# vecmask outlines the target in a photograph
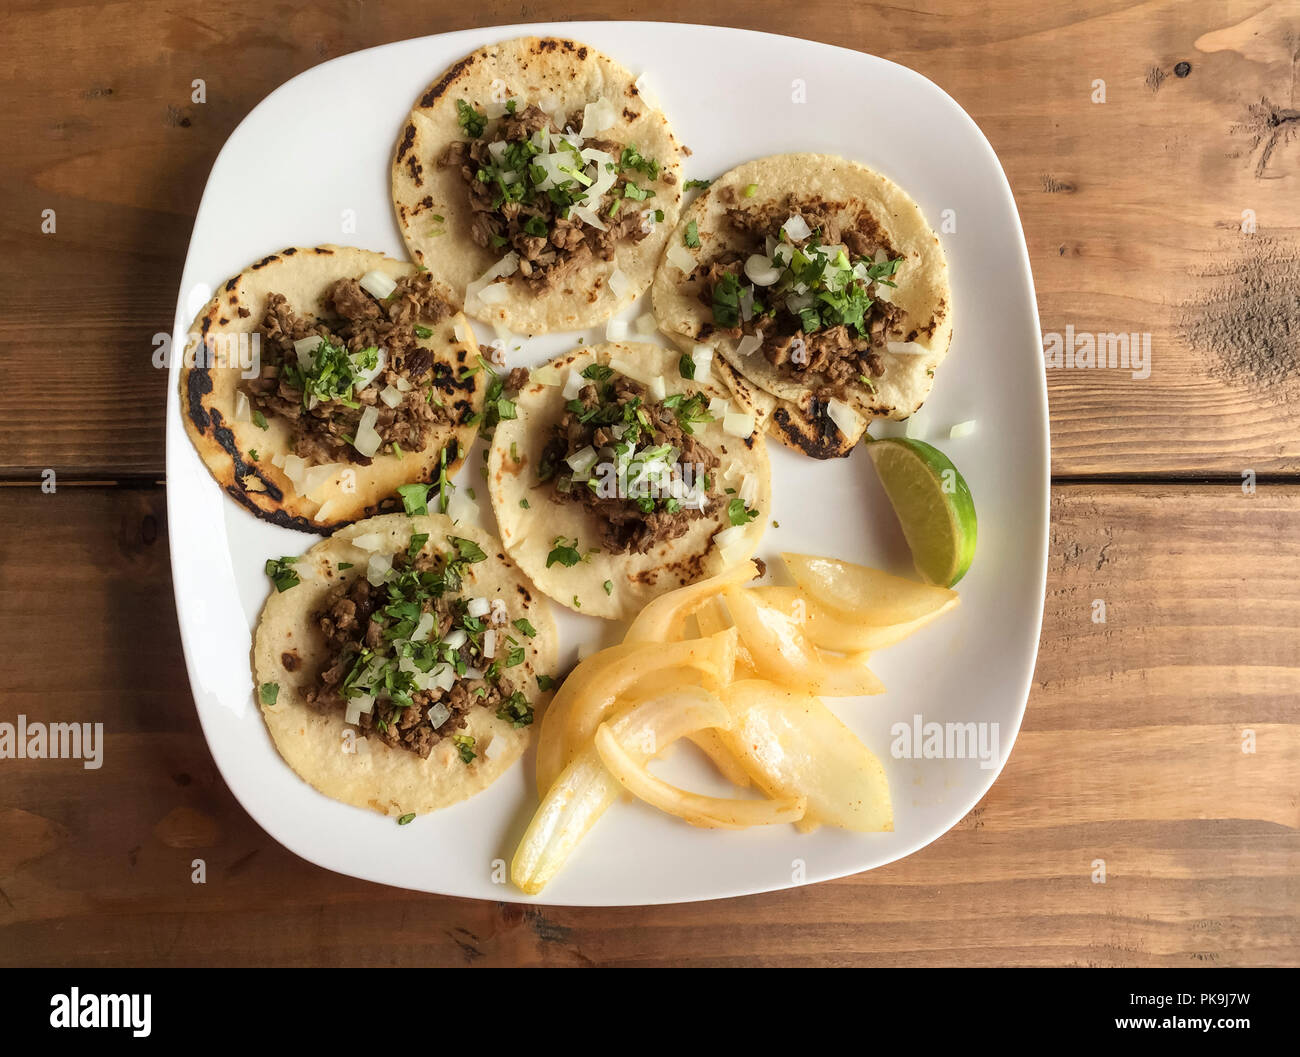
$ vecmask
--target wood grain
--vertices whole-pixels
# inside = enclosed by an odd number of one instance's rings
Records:
[[[1278,547],[1300,518],[1300,486],[1263,486],[1253,497],[1228,487],[1065,486],[1054,494],[1049,586],[1039,665],[1025,724],[1006,769],[989,794],[953,831],[914,856],[868,874],[797,890],[730,901],[647,909],[579,910],[453,900],[388,889],[328,873],[285,852],[251,822],[220,781],[198,727],[176,639],[161,489],[66,488],[51,496],[19,487],[0,492],[0,616],[11,640],[0,660],[0,716],[103,721],[108,735],[103,769],[87,772],[75,761],[0,761],[0,963],[22,965],[320,964],[325,965],[1157,965],[1300,964],[1300,726],[1294,705],[1300,686],[1300,555]],[[190,883],[193,859],[207,862],[207,884]],[[1106,624],[1092,622],[1097,598],[1106,602]],[[1106,863],[1106,884],[1092,883],[1097,859]],[[1255,752],[1242,752],[1244,731],[1255,731]]]
[[[971,5],[942,0],[916,6],[812,0],[792,10],[777,0],[732,7],[666,0],[653,14],[666,20],[706,20],[830,41],[892,58],[933,78],[973,115],[999,153],[1022,212],[1046,332],[1151,334],[1152,371],[1144,380],[1121,370],[1050,370],[1055,472],[1059,475],[1293,473],[1300,469],[1296,379],[1300,335],[1300,235],[1295,206],[1300,169],[1296,88],[1300,0],[1207,2],[1104,0],[1064,6],[1017,0]],[[0,348],[7,379],[0,391],[0,476],[29,481],[49,466],[70,477],[160,476],[165,381],[152,365],[153,335],[169,328],[191,220],[216,153],[240,119],[273,87],[326,58],[393,40],[476,25],[572,17],[570,6],[490,0],[475,7],[401,0],[377,6],[327,0],[304,9],[216,0],[198,12],[153,0],[96,7],[62,1],[11,6],[3,17],[6,41],[0,133],[13,147],[0,160],[7,210],[0,232]],[[582,17],[627,18],[641,13],[622,3],[594,0]],[[206,80],[207,102],[191,102],[193,79]],[[40,232],[45,209],[56,210],[57,232]],[[1245,210],[1254,211],[1256,233],[1241,232]],[[1097,79],[1106,82],[1106,102],[1091,101]]]

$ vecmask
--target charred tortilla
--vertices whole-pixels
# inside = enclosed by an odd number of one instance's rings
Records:
[[[328,246],[283,251],[262,259],[222,285],[195,321],[179,381],[186,430],[215,479],[230,495],[261,518],[319,534],[382,510],[400,508],[399,486],[456,472],[475,435],[473,417],[483,404],[484,372],[467,373],[477,364],[478,348],[465,317],[451,309],[415,267],[360,248]],[[394,291],[384,299],[362,288],[363,282],[382,293],[391,286]],[[369,435],[361,428],[372,418]]]
[[[515,399],[517,416],[497,425],[489,458],[489,490],[506,550],[542,591],[577,612],[611,619],[629,619],[656,596],[718,572],[753,554],[771,516],[770,466],[761,430],[716,382],[682,378],[678,352],[650,344],[613,342],[573,351],[533,371]]]
[[[887,178],[855,162],[828,155],[790,154],[750,161],[719,178],[686,209],[654,280],[653,305],[658,324],[676,340],[709,344],[752,384],[794,406],[773,414],[773,426],[797,447],[820,457],[839,454],[862,434],[862,416],[908,417],[922,405],[952,339],[951,298],[943,249],[913,199]],[[828,424],[842,435],[844,444],[833,443],[824,431]]]
[[[300,582],[269,596],[255,633],[254,672],[264,719],[280,754],[301,777],[328,797],[393,816],[426,813],[470,797],[488,786],[520,757],[530,737],[535,710],[545,701],[537,676],[554,676],[556,633],[550,607],[490,535],[442,517],[394,514],[361,521],[319,543],[290,566]],[[439,594],[410,578],[422,565],[428,582],[445,580],[450,562],[455,584]],[[448,650],[464,664],[461,675],[441,668]],[[356,648],[368,639],[377,646],[365,657]],[[391,560],[395,571],[385,574],[382,567]]]
[[[529,37],[480,48],[440,74],[414,105],[396,145],[392,170],[392,195],[400,227],[413,261],[427,266],[447,298],[474,316],[528,334],[587,327],[602,322],[626,307],[650,285],[656,263],[679,214],[681,150],[662,112],[645,99],[630,72],[589,46],[563,39]]]

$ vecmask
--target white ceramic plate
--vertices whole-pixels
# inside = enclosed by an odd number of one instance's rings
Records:
[[[392,148],[412,101],[440,70],[482,44],[532,33],[565,35],[600,48],[635,72],[644,72],[681,141],[693,149],[685,177],[711,178],[747,159],[780,152],[825,151],[860,160],[888,175],[913,195],[940,234],[949,260],[954,300],[955,340],[914,434],[937,442],[964,471],[978,506],[980,545],[957,611],[872,660],[889,691],[879,698],[829,702],[887,767],[895,810],[895,832],[864,835],[826,829],[804,837],[788,826],[738,832],[698,830],[635,802],[619,803],[600,821],[539,901],[553,904],[626,905],[709,899],[777,889],[868,870],[907,855],[941,836],[978,802],[1004,765],[1024,712],[1039,640],[1048,534],[1049,440],[1040,329],[1025,242],[1010,189],[991,147],[968,115],[934,84],[908,69],[869,55],[812,42],[733,29],[631,22],[554,24],[481,29],[401,42],[341,57],[299,75],[261,102],[232,134],[213,167],[193,231],[178,302],[176,348],[213,287],[261,256],[286,247],[341,242],[405,257],[387,191]],[[256,708],[248,660],[253,627],[270,585],[261,570],[266,557],[304,552],[317,538],[260,522],[214,484],[183,431],[173,363],[168,411],[167,466],[171,551],[182,642],[202,726],[223,778],[252,817],[283,845],[317,865],[373,881],[456,896],[526,901],[503,877],[534,804],[530,759],[480,796],[407,825],[324,798],[279,759]],[[772,444],[774,507],[760,554],[772,562],[783,548],[832,555],[911,575],[907,548],[863,450],[840,462],[814,462]],[[891,726],[919,715],[929,721],[996,725],[999,750],[987,766],[974,759],[900,759],[891,757]],[[617,628],[561,610],[561,661],[571,664],[580,642],[614,642]],[[727,787],[683,745],[663,770],[673,779],[725,795]],[[527,340],[510,364],[535,365],[571,346],[578,333]],[[949,426],[973,418],[979,424],[973,436],[949,441]],[[479,484],[477,451],[461,474],[461,483]],[[646,297],[626,317],[649,310]]]

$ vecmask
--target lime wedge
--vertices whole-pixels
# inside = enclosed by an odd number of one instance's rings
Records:
[[[969,568],[976,548],[977,522],[973,500],[967,483],[948,457],[929,444],[913,438],[883,438],[869,442],[867,448],[882,484],[898,517],[918,571],[927,582],[949,588],[961,580]]]

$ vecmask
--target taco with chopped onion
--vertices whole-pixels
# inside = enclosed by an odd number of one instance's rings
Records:
[[[555,668],[556,632],[549,605],[490,535],[440,516],[392,514],[369,519],[344,528],[296,559],[273,559],[267,563],[274,586],[261,615],[254,642],[254,673],[264,720],[280,754],[299,775],[326,796],[397,817],[425,813],[466,798],[488,786],[522,755]]]
[[[750,161],[719,178],[689,206],[670,241],[653,286],[653,308],[660,327],[679,341],[710,345],[748,380],[777,399],[771,422],[781,438],[814,455],[843,454],[827,435],[828,427],[855,441],[872,415],[902,420],[917,411],[930,391],[935,371],[947,353],[952,334],[951,298],[943,250],[916,203],[895,183],[860,164],[830,155],[788,154]]]
[[[329,245],[283,251],[260,260],[224,284],[196,318],[180,379],[183,420],[198,452],[221,487],[258,516],[289,527],[320,533],[401,504],[398,489],[455,473],[472,442],[487,378],[476,368],[480,353],[467,320],[439,294],[428,273],[375,252]]]
[[[656,345],[612,342],[574,351],[532,370],[513,401],[514,418],[502,418],[495,431],[488,462],[490,497],[506,550],[540,589],[562,604],[582,613],[610,619],[629,619],[657,595],[716,573],[752,555],[771,516],[771,484],[767,448],[753,413],[741,410],[711,375],[711,364]]]
[[[563,39],[528,37],[480,48],[440,74],[415,104],[399,138],[392,165],[392,193],[399,224],[413,260],[427,267],[448,298],[473,316],[529,334],[592,326],[624,309],[649,286],[664,243],[678,220],[681,150],[665,118],[628,71],[590,46]]]

